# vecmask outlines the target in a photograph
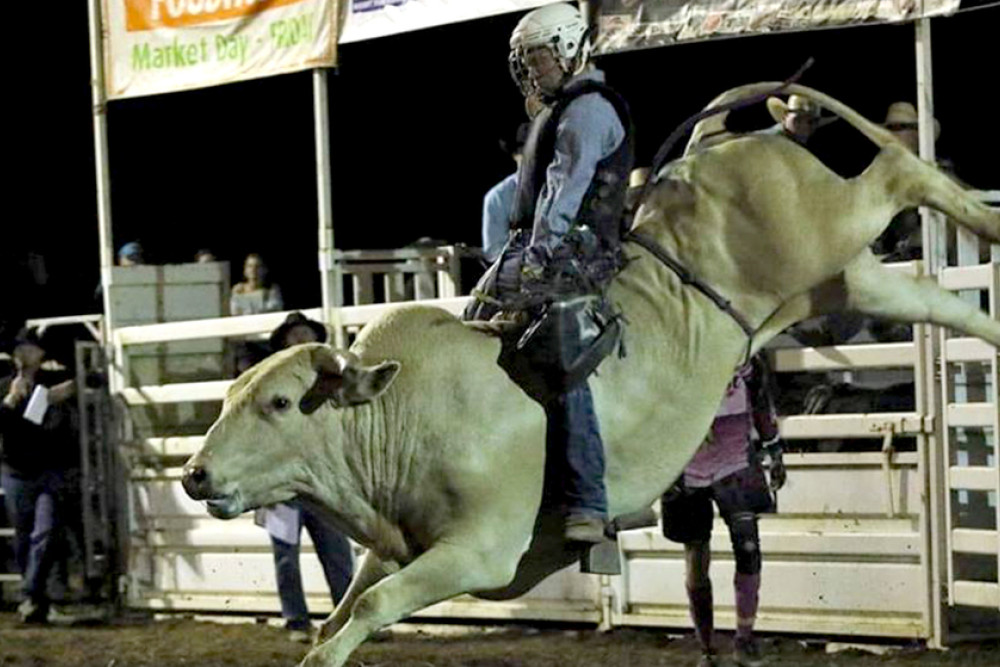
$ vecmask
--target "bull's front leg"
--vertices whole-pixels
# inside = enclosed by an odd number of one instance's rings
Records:
[[[793,325],[811,318],[832,313],[846,308],[847,300],[847,287],[842,273],[810,290],[793,296],[784,303],[763,323],[754,336],[752,352],[754,355],[773,338]]]
[[[335,609],[327,619],[322,624],[317,639],[317,643],[321,643],[335,635],[345,624],[350,616],[351,610],[358,597],[375,584],[387,576],[399,571],[399,565],[393,561],[387,561],[380,558],[375,552],[368,550],[363,556],[360,564],[342,600],[339,601]]]
[[[441,541],[397,572],[388,575],[359,594],[351,606],[347,620],[332,638],[312,649],[299,667],[342,667],[352,652],[374,632],[432,604],[472,591],[501,587],[509,582],[514,575],[521,551],[496,544],[496,539],[468,540],[453,538]]]

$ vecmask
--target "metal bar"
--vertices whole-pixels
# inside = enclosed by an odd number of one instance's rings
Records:
[[[388,303],[399,303],[407,300],[405,284],[405,276],[400,273],[388,273],[383,276],[383,280],[385,300]]]
[[[290,311],[234,317],[215,318],[152,324],[118,328],[114,332],[114,340],[122,346],[262,334],[271,331],[281,323]],[[400,304],[381,303],[340,308],[341,325],[346,327],[363,325],[390,310],[400,307]],[[426,303],[443,309],[457,316],[461,313],[470,297],[454,297],[456,298],[431,300]],[[320,308],[302,310],[307,317],[320,318]]]
[[[1000,533],[995,530],[955,529],[952,531],[952,547],[955,552],[972,554],[995,555],[998,549],[998,540],[1000,540]]]
[[[104,333],[105,337],[104,343],[109,343],[108,337],[113,321],[112,317],[110,288],[112,284],[113,246],[111,214],[110,177],[108,157],[107,123],[104,69],[103,38],[100,0],[88,0],[88,11],[90,42],[90,55],[92,106],[99,233],[99,250],[103,311],[108,323]]]
[[[398,274],[402,273],[417,274],[428,272],[428,260],[424,259],[405,259],[407,260],[393,261],[372,262],[361,264],[357,264],[343,269],[345,274],[349,275],[382,273],[387,274]],[[430,272],[435,271],[432,268]]]
[[[991,427],[995,424],[996,404],[991,402],[978,402],[961,404],[949,403],[946,410],[947,423],[949,427]]]
[[[440,246],[428,248],[418,247],[390,249],[335,250],[333,254],[334,260],[344,265],[344,271],[349,273],[353,265],[365,266],[367,262],[381,262],[403,260],[437,260],[457,253],[455,246]]]
[[[178,383],[156,386],[146,386],[135,388],[124,388],[121,392],[121,396],[128,406],[134,406],[168,403],[214,401],[224,400],[226,392],[233,381],[229,380],[186,383]]]
[[[935,431],[919,441],[924,451],[924,492],[920,496],[926,499],[921,529],[924,539],[921,561],[924,573],[926,607],[921,611],[930,645],[940,647],[947,641],[947,621],[941,596],[945,566],[949,559],[946,545],[949,529],[946,511],[947,493],[940,482],[947,462],[942,449],[944,425],[935,419]],[[930,20],[922,19],[915,22],[915,59],[916,63],[919,148],[919,156],[931,164],[935,163],[933,116],[933,91]],[[939,346],[939,335],[933,326],[919,325],[914,327],[916,343],[920,350],[915,374],[917,405],[917,412],[933,418],[940,413],[941,387],[935,377],[935,367]],[[921,207],[924,274],[936,277],[945,262],[943,221],[926,207]]]
[[[332,218],[332,196],[328,89],[327,68],[315,68],[313,72],[313,96],[318,207],[319,265],[321,277],[322,305],[322,321],[333,329],[334,343],[337,347],[344,347],[345,341],[342,326],[339,321],[338,311],[343,299],[339,264],[333,261],[334,237]]]
[[[949,338],[945,344],[945,352],[950,362],[972,362],[991,363],[996,359],[997,353],[996,348],[990,344],[978,338]]]
[[[369,272],[358,272],[351,275],[354,305],[371,304],[374,300],[374,275]]]
[[[968,266],[954,267],[947,267],[942,270],[939,283],[942,287],[951,291],[956,291],[976,289],[990,289],[990,274],[994,267],[991,263]]]
[[[871,368],[913,367],[916,357],[916,351],[913,343],[908,342],[862,345],[844,345],[814,348],[791,348],[770,350],[775,372],[821,371]]]
[[[1000,584],[966,581],[956,581],[954,585],[953,598],[954,604],[988,608],[1000,608]]]
[[[914,435],[927,432],[929,425],[919,413],[891,413],[804,415],[779,418],[779,426],[782,437],[788,439],[837,438],[882,438],[887,431],[891,430],[898,436]]]
[[[995,347],[990,367],[990,373],[993,396],[993,421],[992,425],[994,481],[993,498],[995,510],[995,528],[1000,534],[1000,355]],[[991,317],[995,320],[1000,321],[1000,243],[992,246],[993,255],[995,259],[992,268],[989,291],[989,308]],[[997,559],[998,585],[1000,587],[1000,541],[995,542]],[[1000,598],[997,605],[1000,606]]]
[[[803,452],[788,452],[783,455],[786,466],[790,469],[804,469],[820,467],[825,468],[834,468],[847,470],[859,468],[875,468],[881,466],[883,455],[879,452],[847,452],[825,453]],[[895,468],[915,467],[919,465],[918,452],[897,452],[893,458]]]
[[[991,466],[949,466],[949,487],[953,490],[994,491],[996,487],[995,468]]]

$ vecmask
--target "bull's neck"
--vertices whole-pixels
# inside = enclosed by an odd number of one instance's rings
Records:
[[[389,391],[368,404],[345,409],[341,422],[342,433],[338,443],[345,465],[344,476],[349,479],[337,479],[336,484],[347,491],[341,501],[341,508],[350,513],[351,517],[345,517],[356,540],[375,550],[383,556],[400,561],[407,560],[412,549],[400,523],[401,489],[406,488],[410,457],[410,448],[401,429],[390,425],[400,423],[396,402]]]

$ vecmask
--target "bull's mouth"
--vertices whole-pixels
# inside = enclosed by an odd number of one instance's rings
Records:
[[[231,519],[237,517],[247,509],[239,491],[237,490],[231,494],[224,496],[207,500],[206,503],[209,514],[216,518],[223,519]]]

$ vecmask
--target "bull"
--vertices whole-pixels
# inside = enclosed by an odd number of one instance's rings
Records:
[[[302,663],[304,667],[339,667],[371,633],[432,604],[468,592],[490,600],[516,597],[579,556],[578,547],[563,542],[559,518],[542,506],[545,415],[496,365],[500,341],[432,306],[411,305],[391,311],[366,326],[348,352],[314,344],[288,349],[251,368],[233,383],[201,450],[185,466],[183,484],[191,498],[207,500],[210,514],[227,520],[255,507],[300,498],[327,513],[333,523],[368,550],[344,599],[323,625],[319,641]],[[908,207],[929,206],[992,243],[1000,242],[1000,216],[931,165],[914,156],[888,132],[825,94],[796,84],[789,91],[811,98],[852,125],[881,147],[871,165],[858,177],[843,179],[794,142],[772,134],[730,137],[707,148],[696,143],[706,127],[697,127],[684,157],[662,167],[632,226],[730,302],[731,313],[681,279],[645,245],[627,245],[631,261],[611,284],[608,297],[628,315],[627,357],[606,359],[591,382],[606,447],[609,514],[615,516],[645,509],[673,482],[702,440],[736,366],[783,329],[806,318],[851,309],[874,317],[947,326],[1000,346],[1000,324],[930,281],[888,271],[867,248],[896,213]],[[725,93],[716,102],[757,94],[771,84],[756,84]]]

